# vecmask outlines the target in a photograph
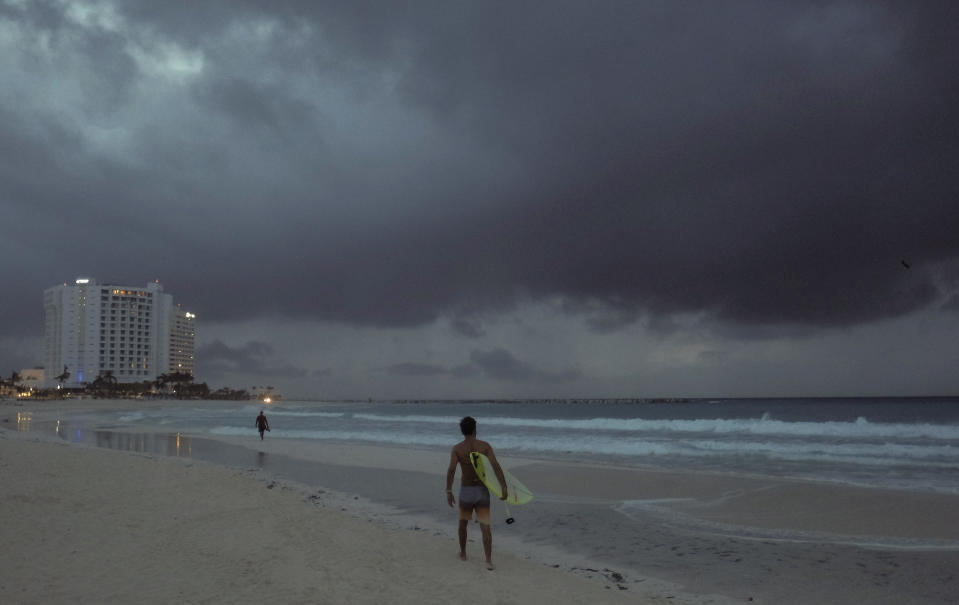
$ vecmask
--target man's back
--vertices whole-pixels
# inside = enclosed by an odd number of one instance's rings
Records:
[[[461,472],[461,483],[468,486],[475,485],[483,485],[475,471],[469,458],[469,454],[473,452],[478,452],[490,457],[492,456],[492,448],[489,443],[475,438],[471,439],[467,438],[453,447],[453,454],[456,458],[460,466]]]

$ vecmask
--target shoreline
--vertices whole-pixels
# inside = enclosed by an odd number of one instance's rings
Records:
[[[732,407],[729,419],[714,419],[708,406],[695,412],[706,416],[650,417],[651,429],[645,428],[645,416],[637,418],[635,439],[615,424],[620,412],[603,410],[611,416],[603,423],[578,426],[577,419],[590,412],[585,407],[567,417],[562,413],[557,416],[558,426],[544,425],[548,431],[567,435],[571,447],[547,434],[541,443],[534,424],[506,423],[488,434],[504,453],[512,446],[520,456],[597,464],[607,467],[673,469],[799,481],[824,482],[836,485],[915,492],[931,491],[959,496],[959,474],[954,446],[959,438],[955,423],[959,420],[936,406],[917,414],[915,422],[898,420],[905,410],[892,412],[881,404],[869,409],[837,410],[824,428],[827,436],[819,440],[815,423],[799,408],[776,409]],[[150,401],[105,400],[35,402],[19,408],[40,417],[68,419],[85,413],[82,422],[116,430],[136,430],[151,418],[164,424],[147,430],[201,430],[210,438],[248,435],[244,415],[264,406],[245,401],[154,400]],[[328,443],[341,434],[344,441],[363,437],[354,432],[357,425],[370,430],[383,447],[444,448],[450,433],[436,425],[415,422],[418,432],[393,439],[376,433],[398,413],[418,416],[417,406],[405,405],[395,412],[384,403],[372,408],[343,405],[288,402],[307,416],[327,416],[331,419],[298,418],[299,412],[277,409],[287,423],[272,433],[273,438],[319,440]],[[544,414],[553,419],[546,408],[520,409],[520,416]],[[713,443],[712,431],[741,435]],[[451,414],[480,412],[453,405]],[[433,406],[428,415],[446,415],[442,406]],[[214,433],[206,433],[210,422],[223,422]],[[192,422],[193,415],[208,416],[198,426]],[[959,415],[959,399],[949,409]],[[944,425],[924,425],[919,417]],[[584,444],[576,444],[581,435],[590,440]],[[788,436],[795,430],[800,437],[794,441]],[[484,409],[482,414],[497,414],[496,410]],[[839,438],[848,433],[849,443]],[[892,443],[881,444],[885,435]],[[602,433],[612,430],[610,440]],[[764,441],[766,433],[774,436]]]
[[[670,594],[670,602],[741,602],[749,597],[768,603],[902,603],[923,595],[923,603],[948,603],[959,588],[954,571],[959,562],[959,496],[872,488],[727,473],[674,470],[504,456],[502,462],[517,473],[538,495],[532,504],[512,509],[518,523],[507,527],[494,518],[494,561],[503,553],[543,567],[555,567],[591,582],[607,582],[615,573],[634,598],[654,599]],[[446,545],[455,546],[455,519],[440,498],[448,455],[438,450],[270,439],[260,442],[251,425],[251,438],[180,434],[194,448],[211,448],[233,464],[214,463],[226,473],[243,469],[305,493],[322,489],[324,498],[370,522],[384,523],[400,530],[431,533]],[[125,444],[133,443],[140,433],[128,433]],[[154,435],[161,446],[166,437]]]
[[[577,460],[571,461],[524,456],[500,455],[501,462],[511,470],[521,474],[527,484],[535,486],[538,500],[587,502],[622,507],[637,503],[669,506],[660,511],[710,526],[740,527],[748,533],[771,529],[800,542],[803,535],[812,534],[806,541],[821,541],[830,534],[854,544],[856,538],[888,538],[887,542],[865,542],[896,549],[899,540],[911,540],[910,548],[959,549],[959,494],[870,487],[823,481],[772,477],[739,473],[606,464]],[[432,467],[439,486],[443,479],[447,454],[446,450],[347,443],[325,443],[291,439],[258,441],[252,438],[203,434],[194,437],[323,464],[415,472]],[[889,523],[892,513],[907,506],[922,509],[910,523]],[[775,510],[776,501],[803,498],[809,499],[800,515],[787,509]],[[828,512],[856,508],[858,518],[836,518]],[[945,519],[956,523],[941,523],[934,519]]]
[[[674,516],[684,515],[711,525],[739,526],[746,529],[809,532],[819,541],[825,534],[929,540],[931,548],[959,546],[959,504],[959,493],[875,487],[835,481],[772,476],[740,472],[607,463],[577,458],[500,454],[501,461],[511,470],[518,471],[543,499],[571,498],[618,505],[665,504]],[[285,456],[299,461],[396,471],[432,473],[441,485],[449,455],[446,449],[415,446],[400,446],[338,441],[268,438],[260,442],[251,426],[250,437],[186,432],[177,433],[183,438],[230,445],[265,454]],[[107,426],[84,430],[115,434],[149,436],[162,441],[175,435],[168,427],[142,425],[121,427]],[[923,510],[915,522],[903,524],[903,518],[891,518],[894,510],[919,507]],[[809,500],[798,514],[775,507],[779,500],[793,501],[804,497]],[[128,406],[105,400],[70,412],[123,409]],[[837,511],[854,508],[863,515],[856,519],[837,518]],[[39,419],[35,428],[29,419],[25,430],[38,430],[47,419]],[[938,518],[956,521],[942,524],[931,521]],[[182,406],[195,407],[196,401],[182,401]],[[129,406],[132,411],[141,411],[143,406]],[[13,428],[7,419],[0,427]]]

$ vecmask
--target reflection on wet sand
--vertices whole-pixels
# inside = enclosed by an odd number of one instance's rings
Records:
[[[54,422],[38,420],[35,424],[32,414],[25,412],[17,412],[17,431],[22,432],[34,432],[45,433],[50,429],[60,439],[77,443],[82,443],[86,441],[85,436],[90,431],[85,431],[83,427],[79,426],[72,428],[68,422],[58,419]]]
[[[117,431],[92,429],[88,427],[60,419],[53,421],[35,421],[30,413],[18,412],[16,418],[17,431],[46,433],[51,432],[59,439],[75,443],[81,443],[103,448],[176,457],[194,457],[194,438],[180,433],[134,433]]]
[[[105,431],[94,431],[96,447],[143,453],[163,455],[174,457],[192,457],[193,451],[193,438],[179,433],[173,434],[143,433],[132,433]]]
[[[271,461],[264,452],[253,452],[246,448],[226,445],[179,433],[162,433],[130,432],[110,430],[106,427],[94,428],[82,424],[59,419],[55,421],[34,421],[29,413],[19,413],[17,417],[17,430],[26,432],[30,431],[45,434],[52,434],[61,440],[103,448],[137,453],[175,457],[202,459],[230,466],[245,467],[255,462],[256,466],[264,469]]]
[[[17,430],[22,432],[26,432],[31,430],[32,422],[32,415],[28,413],[18,412],[17,415]]]

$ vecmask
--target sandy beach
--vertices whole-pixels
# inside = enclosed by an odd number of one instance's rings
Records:
[[[486,571],[480,544],[470,543],[471,561],[459,562],[454,541],[427,532],[393,527],[340,510],[345,504],[331,505],[320,490],[308,495],[295,487],[275,483],[254,472],[226,469],[208,464],[13,438],[6,432],[0,440],[0,477],[5,485],[0,503],[3,518],[0,591],[7,603],[418,603],[439,603],[469,595],[472,603],[626,603],[632,596],[608,587],[614,582],[593,581],[517,557],[504,550],[496,552],[497,571]]]
[[[959,495],[874,489],[734,474],[604,466],[567,460],[502,459],[538,494],[534,503],[513,511],[518,523],[508,526],[494,507],[494,572],[485,571],[477,528],[471,528],[470,561],[456,559],[455,515],[445,504],[441,488],[447,459],[444,452],[257,438],[193,436],[189,435],[97,433],[101,447],[68,443],[31,425],[26,432],[7,414],[0,436],[0,476],[5,487],[0,500],[3,517],[0,590],[18,603],[73,602],[210,602],[437,603],[464,596],[481,603],[953,603],[959,588]]]

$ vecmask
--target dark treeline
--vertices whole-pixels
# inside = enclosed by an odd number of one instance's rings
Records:
[[[111,399],[122,399],[131,398],[233,400],[245,400],[251,397],[246,390],[223,388],[211,391],[206,383],[196,383],[190,373],[178,372],[159,375],[155,380],[129,383],[120,383],[111,370],[105,370],[100,373],[95,380],[78,388],[54,388],[31,390],[24,386],[18,373],[14,372],[9,379],[0,379],[0,386],[14,393],[30,391],[30,398],[51,399],[78,396]],[[56,377],[59,384],[65,382],[70,376],[68,369],[64,367],[64,372]]]

